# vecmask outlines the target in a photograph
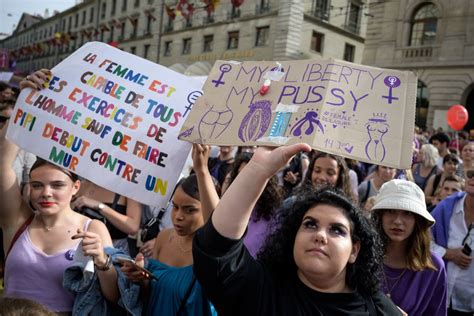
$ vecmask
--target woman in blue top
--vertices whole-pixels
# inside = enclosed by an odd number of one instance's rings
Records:
[[[127,264],[122,267],[122,271],[126,274],[129,279],[140,284],[143,296],[148,297],[148,302],[145,315],[168,315],[172,316],[181,315],[212,315],[211,307],[193,273],[192,243],[195,233],[207,220],[213,207],[208,206],[217,204],[218,198],[211,176],[207,167],[207,162],[210,146],[193,145],[193,162],[195,174],[181,180],[177,184],[173,197],[172,220],[174,227],[160,232],[156,240],[152,258],[145,267],[154,275],[151,281],[150,276],[133,268],[133,266]],[[142,254],[138,254],[136,261],[138,265],[144,266],[144,259]]]

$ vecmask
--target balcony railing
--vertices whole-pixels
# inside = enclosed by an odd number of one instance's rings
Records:
[[[185,21],[184,27],[187,28],[191,28],[192,26],[192,22],[191,18],[187,19]]]
[[[316,8],[309,13],[318,19],[323,21],[328,22],[329,20],[329,10],[321,10]]]
[[[170,25],[165,25],[164,30],[166,32],[170,32],[174,30],[172,29],[174,29],[172,24]]]
[[[209,15],[211,16],[205,16],[203,19],[203,24],[210,24],[215,22],[215,19],[213,15]]]
[[[347,25],[346,23],[343,27],[348,31],[357,34],[359,34],[360,30],[360,23],[356,23],[356,22],[349,21]]]
[[[409,59],[420,59],[431,58],[433,55],[433,48],[431,47],[421,47],[417,48],[406,48],[402,50],[402,58]]]
[[[232,8],[234,9],[230,12],[228,12],[227,17],[228,20],[235,19],[240,17],[241,12],[239,8]]]
[[[257,4],[256,7],[256,15],[263,14],[269,12],[271,10],[270,3],[266,3],[262,5],[261,4]]]

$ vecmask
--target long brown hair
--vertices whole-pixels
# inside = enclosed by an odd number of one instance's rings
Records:
[[[315,163],[317,159],[321,158],[328,157],[336,161],[339,170],[339,172],[335,187],[340,190],[348,197],[353,201],[357,201],[352,190],[349,175],[349,169],[344,159],[340,156],[335,155],[323,152],[319,152],[315,154],[311,160],[307,170],[303,185],[306,186],[313,186],[312,181],[312,175]]]
[[[408,237],[406,251],[406,264],[408,269],[415,271],[421,271],[425,269],[437,270],[433,263],[430,250],[431,236],[429,226],[430,228],[430,223],[425,219],[417,214],[414,213],[415,221],[414,229],[411,235]],[[382,220],[385,210],[382,209],[372,213],[374,223],[378,230],[382,240],[384,251],[385,253],[387,245],[390,241],[383,228]]]

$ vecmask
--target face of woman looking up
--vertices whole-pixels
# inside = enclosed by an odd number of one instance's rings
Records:
[[[199,228],[204,224],[203,219],[201,208],[201,204],[199,200],[195,199],[189,195],[184,192],[181,186],[177,188],[172,201],[173,206],[172,211],[172,221],[177,234],[181,236],[184,236],[192,234]]]
[[[318,290],[325,292],[345,292],[349,290],[346,284],[346,268],[348,263],[354,263],[357,257],[360,247],[359,242],[353,243],[351,236],[352,230],[350,221],[346,216],[342,209],[330,205],[320,204],[309,209],[305,214],[296,235],[293,252],[295,262],[298,269],[298,275],[301,281],[309,287]]]
[[[401,210],[383,210],[382,219],[383,230],[389,239],[393,242],[405,242],[414,230],[415,224],[415,214],[412,212]]]
[[[34,208],[44,215],[52,215],[57,213],[60,211],[69,207],[73,195],[77,193],[81,183],[78,181],[73,182],[71,178],[66,173],[51,165],[43,165],[31,171],[30,176],[30,199]]]
[[[318,189],[327,186],[331,186],[335,187],[339,176],[340,169],[337,163],[337,161],[330,157],[320,157],[315,161],[313,169],[311,176],[311,180],[314,187]]]

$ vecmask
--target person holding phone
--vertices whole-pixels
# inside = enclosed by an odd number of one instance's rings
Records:
[[[105,252],[104,247],[112,246],[112,240],[104,224],[72,211],[70,205],[73,195],[78,192],[80,185],[77,175],[42,159],[38,159],[31,168],[29,175],[30,198],[28,204],[22,197],[12,165],[18,151],[18,147],[6,139],[6,127],[0,131],[0,192],[0,226],[2,230],[5,249],[7,249],[5,264],[5,287],[4,296],[9,297],[30,299],[42,304],[52,311],[59,313],[72,313],[76,295],[63,287],[64,275],[65,270],[72,266],[74,255],[81,244],[84,255],[92,257],[97,273],[101,295],[111,302],[116,303],[120,295],[117,286],[117,272],[112,266],[111,257]],[[42,69],[29,76],[30,80],[21,82],[19,87],[36,89],[46,81],[50,72]]]
[[[145,315],[161,315],[165,316],[188,315],[213,315],[213,310],[195,277],[193,270],[192,243],[195,233],[207,220],[212,210],[212,205],[216,205],[219,198],[207,165],[210,147],[194,144],[192,154],[195,173],[186,178],[181,179],[176,186],[172,201],[173,206],[171,215],[173,224],[173,228],[163,230],[158,235],[156,239],[152,257],[145,266],[143,253],[139,253],[133,262],[126,259],[121,261],[123,265],[122,270],[129,280],[140,284],[141,296],[147,298]]]
[[[432,249],[445,260],[447,268],[448,282],[448,305],[449,303],[448,315],[473,315],[474,311],[474,265],[472,262],[472,254],[471,250],[474,246],[474,176],[474,164],[464,166],[465,185],[464,192],[458,192],[448,197],[439,203],[431,213],[437,222],[432,228],[433,242]]]

